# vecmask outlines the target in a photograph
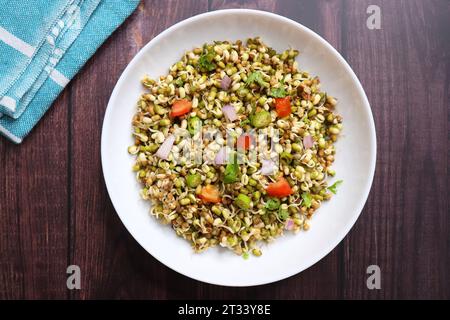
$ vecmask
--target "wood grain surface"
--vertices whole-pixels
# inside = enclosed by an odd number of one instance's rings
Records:
[[[104,44],[63,92],[46,115],[21,146],[16,146],[0,137],[0,299],[185,299],[411,299],[424,298],[450,299],[449,131],[450,43],[450,2],[446,0],[321,0],[317,1],[297,0],[150,0],[142,2],[134,13]],[[254,8],[278,13],[301,23],[321,35],[340,51],[359,77],[371,104],[377,130],[378,148],[377,167],[371,193],[362,214],[345,240],[320,262],[298,275],[269,285],[246,288],[230,288],[204,284],[177,274],[154,259],[141,248],[122,225],[111,204],[103,181],[100,159],[100,139],[102,122],[108,99],[120,74],[139,49],[163,30],[177,22],[197,14],[225,8]],[[81,290],[68,290],[66,286],[66,267],[72,264],[79,265],[81,270]],[[373,4],[381,8],[382,23],[380,31],[366,28],[367,7]],[[381,266],[381,290],[368,290],[366,268],[373,264]]]

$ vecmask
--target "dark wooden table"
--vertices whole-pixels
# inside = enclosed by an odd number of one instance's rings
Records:
[[[195,0],[151,0],[141,3],[137,10],[105,43],[64,91],[48,113],[22,145],[16,146],[0,137],[0,299],[29,298],[62,299],[134,298],[163,299],[185,298],[290,299],[345,298],[373,299],[408,298],[450,298],[449,130],[450,44],[450,2],[446,0],[425,1],[419,0],[340,0],[330,1],[260,0],[243,1]],[[254,8],[275,12],[300,22],[320,34],[339,50],[353,68],[364,86],[371,104],[377,130],[378,144],[377,168],[370,196],[361,216],[344,241],[320,262],[298,275],[270,285],[246,288],[225,288],[197,282],[176,273],[155,260],[138,245],[122,225],[111,204],[103,181],[100,159],[100,139],[103,116],[111,92],[122,71],[140,48],[164,29],[185,18],[211,10],[236,7]],[[381,290],[369,290],[366,286],[366,268],[373,263],[381,267]],[[81,290],[68,290],[66,286],[66,267],[73,264],[81,267]],[[366,9],[372,4],[380,6],[382,19],[380,30],[368,30]]]

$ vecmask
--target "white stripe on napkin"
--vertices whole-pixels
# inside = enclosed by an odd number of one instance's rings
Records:
[[[15,49],[27,56],[31,58],[35,52],[35,48],[29,44],[18,38],[12,34],[10,33],[5,29],[1,27],[0,28],[0,40],[4,42]]]
[[[8,130],[2,126],[0,124],[0,132],[2,133],[11,140],[16,143],[19,144],[22,142],[22,139],[14,135]]]
[[[50,74],[50,78],[56,83],[62,87],[64,87],[68,84],[70,80],[57,70],[55,69],[53,69]]]
[[[6,96],[4,96],[4,97],[0,99],[0,104],[8,108],[13,111],[15,111],[16,107],[16,100],[10,97]]]

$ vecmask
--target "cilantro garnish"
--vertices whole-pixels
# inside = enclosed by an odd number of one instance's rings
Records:
[[[280,206],[280,200],[277,198],[270,198],[267,202],[265,206],[266,209],[273,211],[273,210],[277,210]]]
[[[246,81],[246,85],[248,86],[255,82],[259,84],[262,88],[263,87],[267,86],[267,84],[264,80],[261,73],[258,71],[254,72],[252,72],[248,77]]]
[[[302,197],[304,205],[308,208],[311,207],[312,202],[312,198],[310,194],[305,192],[306,193],[302,193],[301,197]]]
[[[212,49],[205,53],[201,56],[200,57],[198,61],[198,66],[200,67],[200,71],[205,72],[209,71],[213,71],[216,67],[216,66],[213,62],[215,55],[213,50]]]
[[[279,98],[284,98],[286,96],[286,92],[283,86],[279,88],[272,88],[270,94],[272,97]]]
[[[334,183],[334,184],[327,188],[330,191],[334,194],[338,193],[337,192],[337,187],[344,182],[342,181],[344,180],[339,180]]]
[[[226,166],[224,173],[224,177],[223,182],[226,184],[233,183],[237,181],[238,180],[239,168],[237,161],[237,156],[235,153],[230,156],[232,162],[228,163]]]
[[[269,94],[274,97],[277,98],[283,98],[287,95],[286,91],[284,87],[284,78],[283,78],[280,83],[280,87],[278,88],[272,88]]]

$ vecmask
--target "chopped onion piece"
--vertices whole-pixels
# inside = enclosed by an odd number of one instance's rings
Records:
[[[222,108],[222,110],[228,120],[231,122],[235,121],[238,118],[236,112],[235,108],[232,105],[228,104]]]
[[[232,82],[231,78],[227,75],[226,75],[222,78],[221,82],[220,87],[221,85],[221,89],[226,90],[228,90],[229,89]]]
[[[261,174],[264,175],[270,175],[275,171],[276,167],[275,163],[271,160],[263,159],[262,161]]]
[[[291,219],[287,219],[285,225],[285,229],[288,230],[293,230],[294,226],[294,221]]]
[[[303,144],[305,149],[308,149],[313,147],[314,141],[311,135],[308,135],[303,138]]]
[[[155,155],[161,159],[166,160],[168,160],[167,159],[175,141],[175,136],[173,135],[169,135],[161,145]]]
[[[216,165],[221,165],[226,164],[226,156],[227,152],[226,147],[221,147],[223,148],[219,149],[218,153],[217,153],[214,161]]]

